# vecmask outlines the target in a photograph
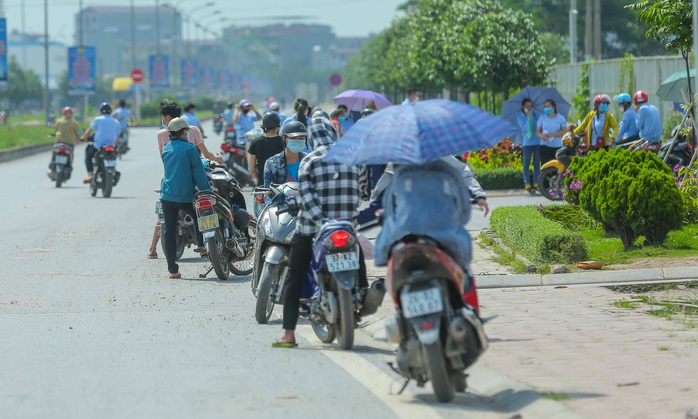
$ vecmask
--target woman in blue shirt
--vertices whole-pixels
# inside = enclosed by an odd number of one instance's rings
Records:
[[[557,151],[562,147],[562,136],[569,130],[566,119],[557,113],[556,102],[549,98],[544,105],[544,112],[546,116],[541,117],[538,121],[537,128],[537,136],[542,140],[540,152],[541,158],[541,166],[549,161],[554,159]]]
[[[540,146],[541,142],[536,133],[536,127],[539,116],[533,109],[533,104],[530,98],[525,98],[522,102],[522,112],[517,118],[518,124],[523,136],[523,175],[525,187],[527,191],[532,192],[537,188],[537,183],[540,172]],[[533,159],[533,180],[531,183],[530,172],[530,166]]]

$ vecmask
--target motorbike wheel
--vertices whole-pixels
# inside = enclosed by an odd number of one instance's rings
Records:
[[[245,249],[246,255],[245,259],[240,260],[230,263],[230,271],[237,276],[246,276],[252,273],[254,266],[254,249],[256,242],[257,227],[256,222],[250,220],[248,227],[248,233],[249,239],[248,244]]]
[[[275,303],[271,295],[274,283],[274,278],[278,278],[281,270],[281,266],[267,263],[265,261],[260,277],[259,288],[257,294],[257,298],[255,310],[255,318],[259,324],[266,324],[269,320],[272,314]]]
[[[93,197],[95,197],[97,193],[98,188],[97,188],[95,180],[93,179],[90,183],[89,190],[90,188],[90,195]]]
[[[452,379],[454,383],[455,389],[455,391],[459,393],[463,393],[466,391],[467,387],[467,378],[465,373],[463,372],[453,372],[452,375]]]
[[[311,322],[312,329],[320,341],[326,344],[330,344],[335,340],[336,336],[336,325],[329,325],[325,326],[321,325]]]
[[[341,288],[338,290],[339,320],[339,327],[337,333],[337,339],[341,349],[345,350],[349,350],[353,347],[354,339],[354,328],[355,324],[354,311],[354,307],[352,299],[352,292],[353,291]]]
[[[540,191],[543,196],[550,200],[562,200],[562,185],[557,183],[558,175],[558,170],[554,166],[541,170],[538,181],[538,186]]]
[[[223,250],[225,246],[222,234],[219,228],[216,232],[214,237],[207,240],[206,246],[212,266],[217,276],[221,280],[228,280],[230,274],[229,263],[224,259]]]
[[[56,188],[60,188],[61,187],[64,180],[64,172],[61,170],[56,173],[56,180],[55,185],[56,183]]]
[[[185,248],[185,244],[183,238],[178,235],[177,240],[176,256],[176,260],[180,260],[182,258]],[[161,229],[160,239],[160,243],[162,250],[163,254],[165,254],[164,235],[164,234]],[[165,225],[166,224],[162,224],[161,227]]]
[[[112,172],[106,171],[104,175],[102,194],[104,198],[108,198],[111,196],[113,183],[113,176],[114,174]]]
[[[454,397],[454,386],[450,378],[446,368],[446,364],[440,341],[431,344],[422,346],[425,352],[429,377],[432,383],[433,391],[438,401],[444,403],[452,401]]]

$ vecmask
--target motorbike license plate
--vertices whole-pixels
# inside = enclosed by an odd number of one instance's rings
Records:
[[[326,261],[328,268],[329,272],[337,272],[353,270],[359,270],[359,265],[358,258],[356,252],[348,252],[346,253],[338,253],[330,254],[326,255]]]
[[[204,231],[212,230],[218,228],[219,224],[218,215],[214,213],[214,214],[198,218],[198,222],[199,230],[203,232]]]
[[[163,212],[162,206],[162,202],[158,200],[159,201],[156,201],[155,213],[159,215],[165,214]]]
[[[68,162],[68,156],[62,155],[57,155],[55,158],[55,163],[58,164],[66,165]]]
[[[441,291],[439,288],[431,288],[425,290],[413,292],[405,293],[401,295],[401,306],[403,315],[407,318],[411,318],[439,312],[443,310],[443,301]]]
[[[116,160],[105,160],[104,163],[105,167],[107,167],[111,168],[116,167]]]

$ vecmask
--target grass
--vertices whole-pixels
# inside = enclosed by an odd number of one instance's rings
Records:
[[[614,301],[610,304],[618,308],[629,309],[635,309],[638,307],[637,303],[634,303],[630,301],[624,300],[616,300],[618,301]]]
[[[667,351],[671,349],[671,346],[665,345],[661,345],[660,347],[659,345],[657,349],[660,351]]]
[[[573,397],[567,394],[556,393],[552,392],[545,392],[543,393],[539,393],[542,397],[550,400],[557,401],[563,401],[572,399]]]
[[[54,130],[43,126],[10,126],[0,126],[0,150],[23,146],[46,143],[50,143],[54,142],[54,138],[47,135],[54,132]]]
[[[497,254],[492,260],[502,265],[512,267],[515,273],[527,273],[528,271],[527,267],[521,260],[516,257],[516,253],[512,251],[508,251],[495,242],[493,239],[481,232],[478,237],[479,239],[478,244],[481,248],[490,247]]]

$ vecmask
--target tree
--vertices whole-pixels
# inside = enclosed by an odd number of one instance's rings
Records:
[[[625,7],[637,12],[637,19],[650,26],[645,35],[664,44],[665,48],[675,53],[680,53],[685,61],[687,79],[690,80],[690,73],[689,56],[693,46],[692,19],[692,0],[645,0]],[[693,97],[691,83],[688,83],[689,89],[689,97]]]
[[[540,42],[545,54],[546,61],[551,65],[556,64],[568,63],[570,58],[569,41],[569,37],[549,32],[544,32],[539,35]]]
[[[23,70],[13,57],[8,64],[8,85],[7,89],[0,91],[0,98],[8,100],[12,104],[16,106],[21,105],[24,101],[31,100],[41,100],[43,93],[43,86],[38,76],[31,70]]]

